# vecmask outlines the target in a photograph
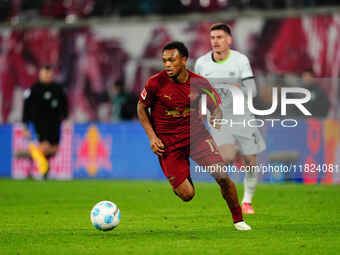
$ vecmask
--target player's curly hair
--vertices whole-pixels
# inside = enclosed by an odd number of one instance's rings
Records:
[[[173,41],[168,43],[163,47],[162,53],[166,50],[168,50],[177,49],[183,57],[189,58],[189,52],[187,48],[183,42],[177,41]]]

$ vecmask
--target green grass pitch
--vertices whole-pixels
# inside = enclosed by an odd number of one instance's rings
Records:
[[[340,254],[340,186],[328,186],[320,185],[310,186],[290,184],[258,184],[254,202],[256,215],[245,216],[246,221],[253,227],[253,231],[241,232],[234,230],[230,215],[215,183],[196,183],[196,197],[189,203],[182,202],[175,196],[166,182],[117,181],[73,181],[65,182],[49,181],[45,182],[31,181],[18,181],[4,179],[0,181],[0,254],[141,254],[258,254]],[[91,225],[89,216],[92,206],[102,200],[110,200],[119,205],[121,212],[121,223],[115,230],[108,232],[100,232]],[[239,192],[242,193],[242,185],[238,185]]]

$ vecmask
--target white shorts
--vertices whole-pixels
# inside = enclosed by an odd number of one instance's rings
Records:
[[[242,155],[254,155],[258,154],[262,152],[266,149],[266,145],[263,136],[258,128],[251,128],[251,136],[243,136],[232,132],[232,129],[223,128],[223,130],[217,130],[211,127],[210,132],[217,145],[220,146],[226,144],[232,144],[239,149]]]

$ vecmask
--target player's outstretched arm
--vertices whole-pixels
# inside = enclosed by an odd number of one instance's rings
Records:
[[[143,103],[139,101],[137,105],[137,112],[138,118],[142,125],[149,139],[150,143],[151,150],[156,154],[160,156],[164,153],[164,145],[162,141],[158,138],[152,126],[147,112],[147,108]]]

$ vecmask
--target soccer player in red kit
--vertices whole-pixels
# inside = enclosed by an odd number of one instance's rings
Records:
[[[150,141],[150,145],[153,152],[158,155],[160,164],[164,173],[171,185],[176,195],[184,201],[189,201],[194,197],[195,191],[190,175],[190,157],[200,166],[204,166],[208,169],[217,169],[217,166],[224,166],[223,160],[220,155],[216,145],[205,126],[198,110],[201,94],[206,94],[208,108],[211,113],[211,122],[216,118],[221,118],[221,111],[218,105],[220,101],[217,94],[206,79],[186,69],[186,64],[188,57],[188,50],[182,42],[175,42],[167,43],[162,52],[163,71],[149,78],[140,96],[137,108],[138,117]],[[226,201],[231,212],[235,228],[239,230],[251,230],[250,226],[244,222],[241,209],[237,195],[236,187],[225,171],[215,171],[210,173],[219,185],[223,197]]]

